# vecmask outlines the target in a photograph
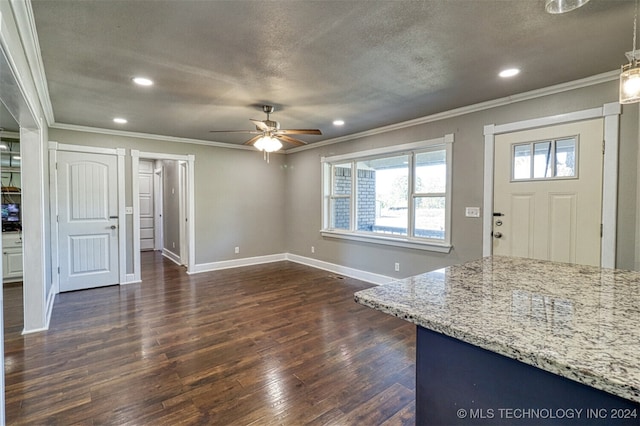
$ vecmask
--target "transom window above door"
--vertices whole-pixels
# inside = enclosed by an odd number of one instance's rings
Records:
[[[521,181],[578,178],[578,139],[576,135],[557,139],[514,144],[512,148],[512,181]]]

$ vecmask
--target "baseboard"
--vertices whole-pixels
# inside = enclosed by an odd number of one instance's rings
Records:
[[[126,274],[125,277],[125,281],[119,284],[124,285],[133,284],[142,282],[142,280],[138,279],[136,279],[135,274]]]
[[[286,254],[276,254],[272,255],[269,255],[223,261],[206,263],[204,264],[195,264],[193,270],[188,272],[189,274],[193,274],[232,268],[268,263],[286,260]]]
[[[378,285],[385,284],[395,280],[394,278],[361,270],[356,269],[289,253],[253,257],[201,264],[196,264],[193,269],[189,274],[193,274],[246,266],[282,261],[286,260],[335,273]]]
[[[163,248],[162,253],[162,255],[175,263],[179,265],[182,265],[180,261],[180,256],[176,254],[165,248]]]
[[[316,268],[357,279],[374,284],[379,285],[385,284],[395,280],[394,278],[361,270],[356,269],[343,266],[315,259],[288,253],[286,255],[286,259],[293,262],[302,264]]]

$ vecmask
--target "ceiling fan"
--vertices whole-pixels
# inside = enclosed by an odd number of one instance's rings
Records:
[[[247,133],[256,135],[244,143],[246,145],[252,145],[258,149],[267,153],[276,151],[282,148],[282,142],[297,146],[306,145],[306,142],[290,136],[299,134],[322,135],[320,129],[280,129],[280,122],[270,120],[270,114],[274,112],[274,106],[270,105],[263,105],[262,109],[267,116],[266,120],[249,119],[255,126],[257,130],[221,130],[209,131],[213,133]]]

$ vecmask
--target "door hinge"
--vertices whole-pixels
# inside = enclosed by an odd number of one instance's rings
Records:
[[[60,267],[58,267],[57,270],[58,276],[60,273]]]
[[[600,236],[602,239],[603,235],[603,224],[600,224]]]
[[[604,155],[605,151],[605,147],[606,143],[604,139],[602,142],[602,152]]]

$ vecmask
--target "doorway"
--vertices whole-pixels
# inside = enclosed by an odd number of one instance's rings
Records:
[[[602,147],[603,119],[598,119],[503,134],[495,137],[495,149],[493,232],[493,253],[497,255],[512,256],[596,266],[600,265],[601,202],[602,192]]]
[[[163,255],[176,263],[186,267],[188,273],[193,271],[195,246],[194,237],[194,168],[195,156],[145,152],[131,150],[132,159],[133,233],[133,273],[128,275],[127,282],[141,282],[141,227],[140,182],[139,175],[140,163],[146,161],[152,161],[154,165],[153,179],[154,195],[154,250],[161,250]]]
[[[493,254],[494,246],[493,230],[494,226],[494,193],[495,149],[496,137],[503,134],[564,124],[582,122],[587,120],[602,119],[603,123],[603,130],[604,154],[602,178],[602,198],[599,206],[595,206],[601,213],[602,233],[600,255],[600,267],[615,268],[616,264],[617,181],[618,167],[619,119],[621,108],[619,103],[615,102],[595,108],[563,114],[497,125],[493,124],[484,126],[485,151],[484,162],[483,243],[483,256],[489,256]]]

